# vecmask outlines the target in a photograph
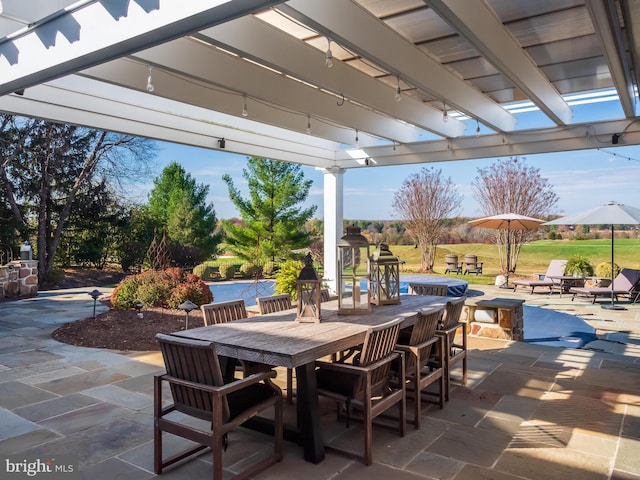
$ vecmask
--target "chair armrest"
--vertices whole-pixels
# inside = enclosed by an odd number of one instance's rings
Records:
[[[237,380],[228,384],[221,386],[213,386],[185,380],[174,377],[167,374],[161,375],[159,380],[163,380],[173,384],[180,385],[214,394],[217,396],[223,396],[246,387],[252,384],[256,384],[269,378],[275,378],[278,373],[274,371],[270,371],[253,374],[245,378]]]
[[[423,348],[441,341],[441,336],[435,336],[417,345],[410,345],[396,344],[395,349],[406,353],[407,352],[411,353],[417,356],[420,350]]]
[[[465,327],[465,323],[459,322],[458,323],[452,326],[447,329],[437,329],[436,332],[437,335],[446,335],[454,332],[458,329],[462,327]]]
[[[390,355],[367,366],[363,367],[351,364],[336,363],[317,361],[315,365],[324,369],[344,372],[358,374],[364,374],[371,370],[379,367],[399,357],[403,359],[403,352],[395,351]]]

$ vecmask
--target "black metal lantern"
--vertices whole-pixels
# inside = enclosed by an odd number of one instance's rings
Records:
[[[371,291],[370,300],[372,304],[379,305],[400,304],[400,293],[399,270],[400,263],[398,257],[394,256],[387,245],[381,243],[373,253],[370,260],[371,276]]]
[[[369,283],[370,279],[369,261],[370,251],[369,241],[360,233],[360,228],[353,226],[346,228],[347,232],[337,243],[338,251],[338,314],[359,314],[371,312]],[[366,291],[366,298],[363,299],[362,288]]]
[[[313,261],[311,254],[307,254],[304,260],[304,265],[297,279],[297,312],[296,321],[306,323],[320,323],[321,317],[321,289],[322,287],[321,280],[313,266]]]

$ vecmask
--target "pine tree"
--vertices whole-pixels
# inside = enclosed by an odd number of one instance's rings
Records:
[[[313,240],[312,236],[305,228],[305,224],[315,213],[317,206],[302,209],[299,205],[307,199],[312,180],[305,180],[301,166],[263,158],[253,157],[248,160],[247,168],[243,170],[243,176],[248,183],[249,199],[243,198],[229,175],[224,175],[223,179],[228,186],[230,198],[240,213],[242,224],[234,223],[228,220],[222,220],[228,250],[242,259],[259,265],[265,262],[291,258],[294,250],[308,247]]]

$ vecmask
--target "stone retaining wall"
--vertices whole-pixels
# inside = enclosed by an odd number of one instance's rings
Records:
[[[21,297],[36,296],[38,292],[38,270],[37,268],[38,262],[34,260],[14,260],[5,265],[0,266],[0,298],[9,297]]]

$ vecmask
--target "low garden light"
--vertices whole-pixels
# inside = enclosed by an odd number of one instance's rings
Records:
[[[378,305],[400,304],[400,299],[399,267],[400,263],[399,258],[394,255],[386,244],[380,244],[373,253],[370,259],[371,277],[371,303]]]
[[[338,254],[338,314],[359,314],[371,312],[369,283],[370,279],[369,259],[370,253],[370,246],[368,241],[360,232],[360,228],[355,226],[346,227],[347,233],[337,242]],[[361,290],[363,281],[367,293],[367,297],[363,302]]]
[[[304,258],[304,265],[297,279],[296,285],[297,293],[297,312],[296,321],[303,323],[320,323],[321,319],[321,292],[322,284],[321,280],[313,266],[313,260],[310,253]]]
[[[188,326],[189,318],[189,313],[193,310],[198,308],[198,305],[197,305],[189,300],[187,300],[178,306],[180,309],[185,311],[186,317],[185,326],[185,330],[189,328]]]
[[[134,304],[134,308],[136,309],[137,314],[137,318],[141,319],[143,318],[143,314],[142,309],[144,305],[142,302],[137,302]]]
[[[96,289],[92,290],[94,291],[89,292],[89,294],[93,300],[93,317],[95,320],[96,316],[96,303],[101,294],[101,292]]]

